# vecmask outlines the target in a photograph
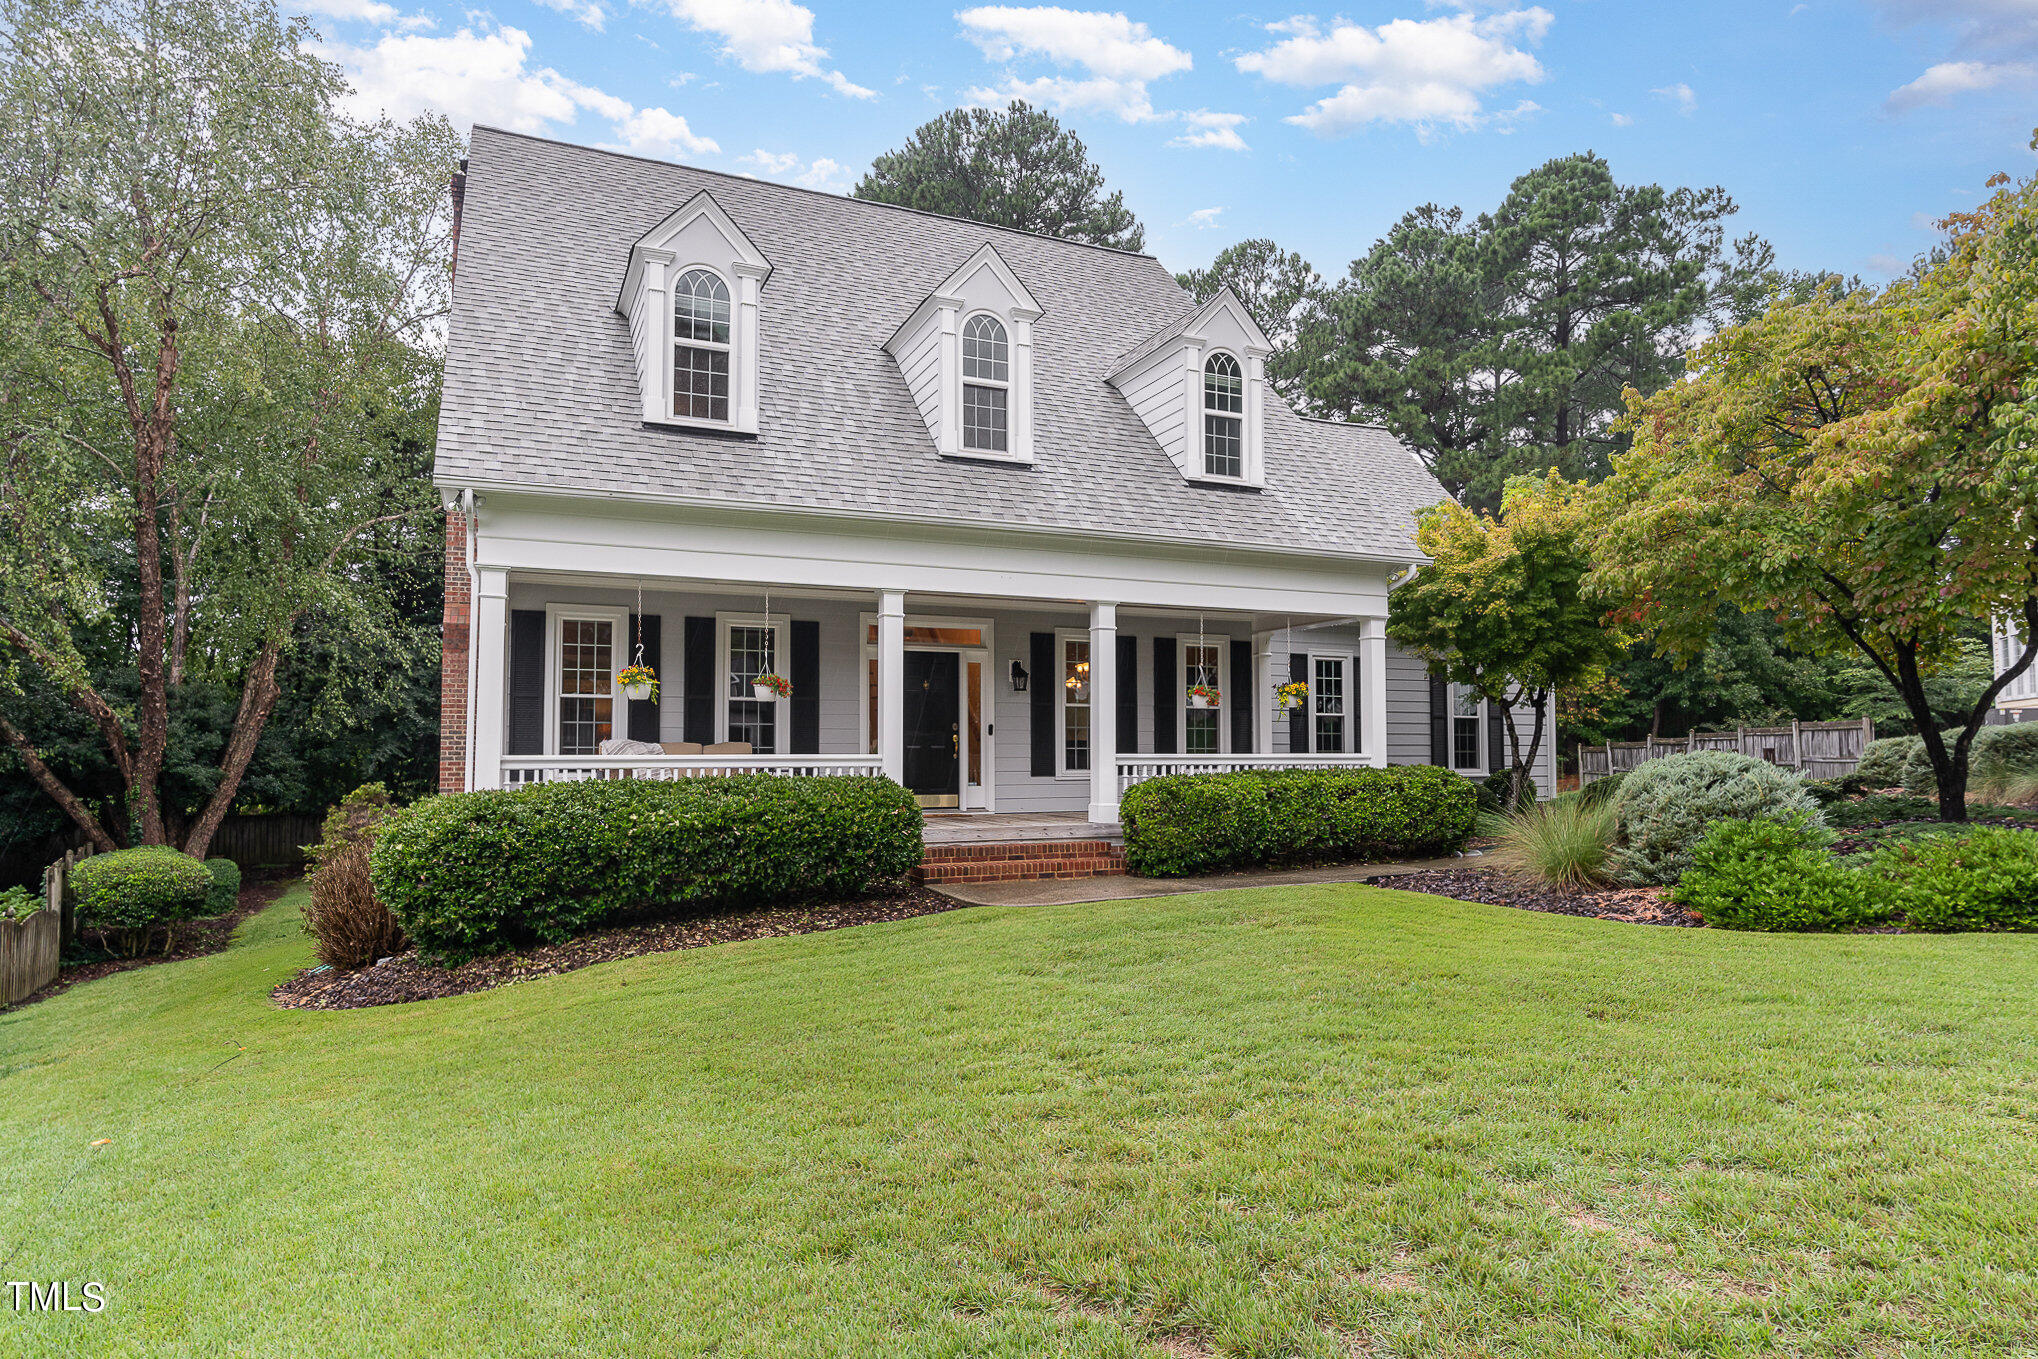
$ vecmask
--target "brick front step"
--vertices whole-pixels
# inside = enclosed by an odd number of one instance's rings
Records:
[[[1121,875],[1126,872],[1123,845],[1101,840],[1057,840],[1021,843],[946,844],[927,847],[922,864],[910,874],[914,882],[929,885],[1048,879],[1068,879]]]

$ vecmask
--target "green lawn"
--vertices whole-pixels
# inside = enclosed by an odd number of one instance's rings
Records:
[[[102,1316],[0,1315],[0,1354],[217,1355],[1511,1355],[2028,1353],[2038,1334],[2038,937],[1772,937],[1597,924],[1347,885],[1051,908],[989,909],[635,960],[445,1002],[333,1014],[276,1011],[266,991],[307,961],[294,895],[251,923],[230,953],[99,981],[0,1020],[0,1279],[105,1281],[111,1304]]]

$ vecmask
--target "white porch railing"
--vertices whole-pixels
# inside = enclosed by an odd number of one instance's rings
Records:
[[[881,760],[877,755],[707,756],[644,756],[511,756],[502,758],[500,787],[517,788],[541,783],[630,778],[662,780],[752,774],[811,777],[826,776],[875,777],[881,773]]]
[[[1327,769],[1371,767],[1374,759],[1366,753],[1310,755],[1244,754],[1210,755],[1155,755],[1121,754],[1116,756],[1120,793],[1146,780],[1177,775],[1209,774],[1254,769]]]

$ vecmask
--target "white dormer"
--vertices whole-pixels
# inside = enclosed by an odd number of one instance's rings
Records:
[[[1228,287],[1122,358],[1106,379],[1121,392],[1187,480],[1256,487],[1264,485],[1263,438],[1264,365],[1272,345]]]
[[[772,266],[716,201],[703,190],[634,244],[616,310],[629,317],[645,422],[753,434],[758,430],[758,344],[760,292]]]
[[[942,455],[1029,463],[1033,460],[1032,399],[1032,324],[1043,314],[1038,304],[993,247],[987,244],[931,293],[886,342]]]

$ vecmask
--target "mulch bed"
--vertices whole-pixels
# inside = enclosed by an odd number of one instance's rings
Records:
[[[965,904],[924,888],[903,886],[883,895],[849,900],[791,905],[723,915],[652,921],[627,925],[519,953],[479,958],[451,969],[422,962],[414,950],[352,972],[323,967],[309,970],[273,989],[272,999],[285,1008],[336,1010],[405,1003],[474,992],[632,957],[753,939],[796,935],[928,915],[961,908]]]
[[[1492,869],[1448,869],[1366,878],[1368,885],[1432,894],[1511,908],[1628,923],[1692,927],[1702,926],[1702,920],[1668,898],[1667,889],[1651,887],[1558,887]]]
[[[18,1003],[26,1005],[43,1001],[81,983],[143,967],[189,959],[223,951],[241,924],[273,903],[291,884],[286,881],[245,883],[239,892],[234,910],[216,918],[186,922],[178,926],[175,943],[169,952],[155,952],[135,957],[102,957],[61,967],[55,981]],[[84,942],[90,945],[100,944],[95,934],[87,931]]]
[[[1874,821],[1858,826],[1836,828],[1837,839],[1831,849],[1835,855],[1844,856],[1872,851],[1913,835],[1987,827],[2020,830],[2038,830],[2038,820],[2018,819],[1977,819],[1964,823],[1949,823],[1935,819]],[[1891,835],[1890,831],[1902,831],[1902,835]]]

